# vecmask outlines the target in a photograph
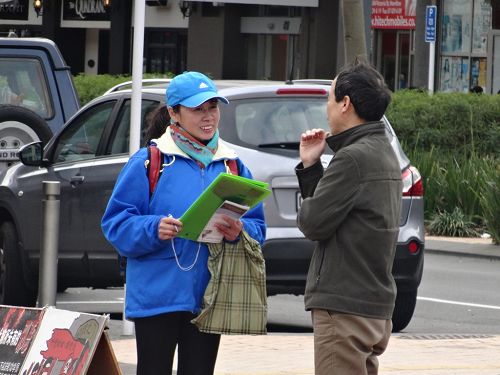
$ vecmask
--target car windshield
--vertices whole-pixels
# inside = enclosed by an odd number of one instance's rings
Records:
[[[244,143],[257,148],[286,148],[297,149],[301,133],[313,128],[322,128],[328,130],[325,108],[326,100],[322,98],[274,98],[231,101],[232,109],[229,115],[232,119],[225,118],[224,120],[234,122],[238,143]]]

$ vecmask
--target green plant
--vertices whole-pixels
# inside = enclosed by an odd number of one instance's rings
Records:
[[[500,245],[500,164],[494,160],[490,160],[491,164],[483,166],[484,169],[481,174],[486,177],[482,180],[481,188],[478,194],[486,229],[491,236],[495,244]]]
[[[483,228],[491,234],[494,242],[499,244],[500,232],[500,164],[498,159],[491,157],[479,157],[475,155],[468,157],[452,155],[448,152],[442,152],[432,147],[430,151],[423,151],[412,149],[406,152],[412,163],[418,168],[422,176],[424,185],[425,213],[425,219],[427,223],[433,222],[437,225],[446,219],[458,217],[458,213],[451,215],[455,210],[459,210],[474,229]],[[456,233],[463,236],[464,230]],[[444,216],[439,218],[435,216]]]
[[[449,153],[459,154],[468,157],[472,155],[500,157],[500,151],[497,146],[500,142],[500,95],[480,95],[461,93],[437,93],[432,95],[414,90],[401,90],[394,93],[392,101],[386,113],[400,139],[404,139],[410,149],[417,149],[423,151],[429,151],[433,148]]]
[[[132,77],[128,75],[111,75],[107,74],[95,75],[87,75],[83,73],[73,77],[74,83],[80,98],[81,104],[83,105],[87,103],[91,100],[101,95],[115,85],[132,80]],[[143,75],[143,79],[152,78],[168,78],[173,76],[171,73],[163,74],[148,73]]]
[[[452,212],[444,211],[436,213],[428,224],[427,229],[430,234],[437,235],[457,237],[477,237],[479,234],[474,223],[464,214],[460,208],[456,207]]]

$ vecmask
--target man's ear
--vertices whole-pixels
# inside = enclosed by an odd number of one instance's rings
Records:
[[[342,113],[346,113],[350,108],[352,103],[351,104],[350,97],[346,95],[346,96],[343,97],[342,102],[342,107],[341,109]]]

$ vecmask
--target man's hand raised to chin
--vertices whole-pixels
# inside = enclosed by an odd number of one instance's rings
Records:
[[[320,158],[324,151],[326,143],[325,140],[328,135],[330,134],[323,129],[311,129],[301,134],[300,145],[300,156],[304,169],[316,163]]]

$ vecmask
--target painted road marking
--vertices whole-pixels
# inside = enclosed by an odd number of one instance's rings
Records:
[[[489,305],[470,303],[456,301],[439,299],[434,298],[422,297],[417,297],[417,300],[421,300],[426,301],[439,303],[450,304],[465,306],[482,308],[500,310],[500,306]]]

